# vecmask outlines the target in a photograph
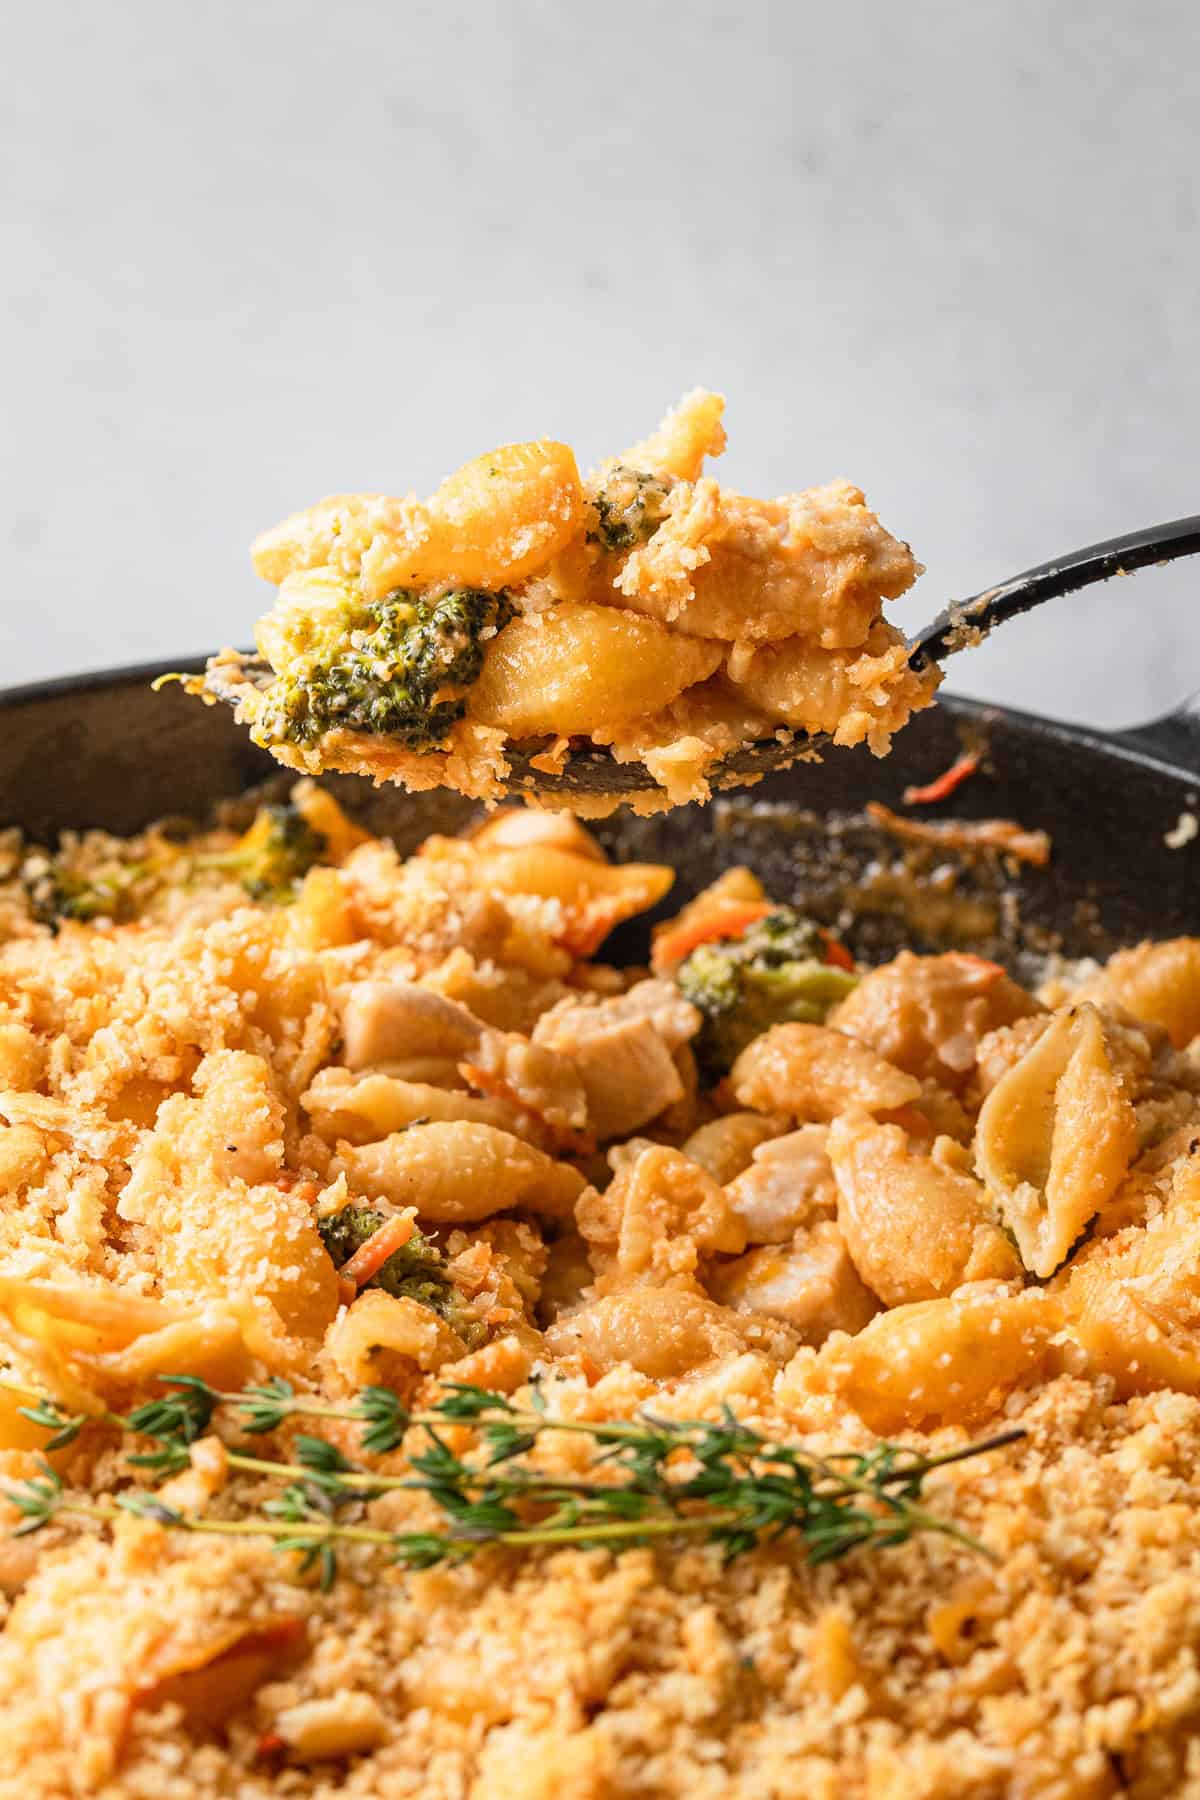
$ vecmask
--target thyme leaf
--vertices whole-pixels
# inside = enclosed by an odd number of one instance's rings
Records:
[[[940,1467],[1005,1448],[1025,1436],[1019,1428],[936,1455],[884,1441],[867,1450],[824,1453],[770,1439],[725,1407],[717,1419],[676,1421],[645,1413],[627,1420],[579,1420],[552,1414],[537,1391],[528,1406],[474,1384],[448,1383],[428,1409],[411,1413],[391,1390],[369,1386],[343,1407],[300,1393],[279,1378],[235,1392],[219,1391],[195,1376],[162,1377],[169,1393],[124,1415],[104,1414],[101,1422],[153,1441],[153,1452],[125,1452],[129,1465],[163,1475],[187,1465],[191,1446],[223,1410],[247,1436],[267,1437],[293,1417],[325,1417],[359,1424],[363,1452],[376,1456],[397,1450],[410,1431],[416,1435],[400,1473],[363,1469],[329,1438],[299,1432],[291,1441],[290,1460],[227,1447],[229,1471],[279,1480],[280,1491],[248,1516],[216,1519],[178,1509],[145,1489],[125,1489],[106,1501],[76,1497],[44,1458],[40,1476],[2,1490],[20,1515],[17,1534],[32,1532],[62,1516],[112,1521],[124,1511],[180,1531],[266,1537],[326,1587],[338,1577],[338,1549],[353,1543],[376,1547],[407,1568],[463,1561],[490,1545],[522,1550],[545,1546],[612,1547],[691,1537],[717,1546],[728,1562],[759,1545],[792,1535],[812,1564],[834,1561],[858,1549],[897,1546],[919,1532],[940,1533],[986,1555],[990,1552],[955,1522],[924,1505],[924,1482]],[[363,1522],[365,1505],[396,1489],[423,1494],[443,1517],[440,1530],[392,1531]],[[546,1433],[582,1434],[593,1452],[582,1473],[561,1476],[538,1465],[532,1454]],[[49,1432],[48,1449],[69,1445],[86,1421],[64,1413],[53,1400],[32,1396],[24,1415]],[[473,1440],[466,1452],[458,1448],[464,1426]]]

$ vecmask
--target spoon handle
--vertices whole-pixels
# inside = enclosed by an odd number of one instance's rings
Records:
[[[918,670],[978,641],[978,635],[1059,595],[1147,566],[1200,552],[1200,515],[1193,515],[1113,538],[1041,564],[962,602],[952,603],[910,641],[910,664]]]

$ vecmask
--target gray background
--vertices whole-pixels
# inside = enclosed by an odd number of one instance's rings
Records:
[[[902,622],[1059,550],[1200,507],[1198,285],[1200,7],[1192,0],[986,0],[650,4],[383,0],[45,0],[10,11],[5,28],[3,300],[4,595],[0,617],[0,681],[242,642],[266,592],[250,575],[244,550],[254,532],[331,489],[428,487],[458,461],[501,440],[562,435],[588,460],[641,435],[688,385],[716,385],[729,395],[727,478],[767,494],[847,474],[929,566]],[[1104,724],[1149,716],[1200,683],[1199,567],[1116,583],[1006,632],[955,670],[962,690]]]

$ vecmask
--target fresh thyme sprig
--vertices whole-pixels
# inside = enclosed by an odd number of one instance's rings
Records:
[[[182,1375],[159,1378],[172,1393],[139,1406],[127,1415],[108,1411],[72,1414],[13,1377],[0,1376],[0,1388],[28,1395],[36,1404],[17,1409],[23,1417],[53,1434],[44,1447],[47,1452],[70,1446],[88,1424],[102,1424],[155,1440],[156,1451],[127,1456],[129,1461],[166,1477],[188,1466],[190,1446],[208,1430],[219,1407],[232,1410],[242,1431],[250,1435],[272,1435],[290,1418],[300,1416],[357,1422],[364,1427],[360,1443],[367,1454],[382,1455],[397,1449],[412,1420],[393,1390],[370,1386],[361,1389],[354,1404],[342,1408],[310,1396],[298,1395],[291,1384],[279,1377],[232,1393],[216,1389],[198,1376]]]
[[[247,1436],[268,1436],[297,1415],[359,1423],[362,1449],[375,1456],[397,1448],[410,1428],[422,1433],[401,1474],[363,1470],[326,1437],[296,1434],[290,1462],[226,1447],[229,1469],[285,1484],[255,1515],[219,1519],[182,1510],[151,1491],[130,1488],[100,1501],[75,1497],[44,1457],[40,1476],[4,1490],[22,1517],[14,1531],[25,1535],[61,1517],[114,1523],[124,1512],[187,1532],[268,1538],[328,1587],[336,1577],[338,1548],[357,1544],[387,1550],[392,1561],[414,1569],[465,1560],[489,1544],[516,1548],[623,1545],[692,1537],[716,1544],[729,1561],[765,1541],[794,1533],[813,1564],[838,1559],[856,1548],[898,1545],[920,1531],[938,1532],[987,1555],[989,1551],[959,1526],[921,1504],[925,1479],[938,1468],[1009,1445],[1025,1435],[1019,1429],[933,1456],[883,1441],[870,1450],[819,1454],[767,1438],[726,1409],[716,1421],[663,1419],[650,1414],[616,1422],[576,1420],[549,1414],[536,1389],[527,1408],[480,1386],[449,1383],[429,1409],[411,1413],[391,1390],[371,1386],[344,1407],[300,1394],[280,1378],[230,1394],[192,1376],[162,1377],[169,1392],[126,1415],[104,1412],[100,1421],[148,1439],[155,1448],[125,1455],[130,1465],[163,1477],[188,1466],[191,1445],[208,1430],[218,1409],[228,1409]],[[365,1504],[396,1490],[423,1493],[446,1521],[441,1530],[397,1532],[362,1522]],[[550,1432],[584,1435],[595,1448],[590,1465],[578,1476],[558,1477],[525,1460],[540,1438]],[[23,1415],[49,1432],[47,1450],[69,1446],[89,1420],[32,1395]],[[470,1427],[476,1447],[464,1456],[447,1441],[447,1427]]]

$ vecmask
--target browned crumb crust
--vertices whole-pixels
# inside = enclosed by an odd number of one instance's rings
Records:
[[[181,1367],[228,1385],[273,1374],[336,1401],[371,1379],[427,1399],[453,1380],[519,1393],[535,1371],[553,1407],[580,1420],[717,1417],[724,1405],[766,1434],[824,1450],[870,1447],[879,1433],[941,1448],[1017,1423],[1025,1442],[942,1473],[928,1497],[995,1554],[931,1536],[814,1569],[788,1539],[725,1568],[713,1547],[486,1554],[473,1564],[410,1574],[355,1546],[328,1594],[258,1542],[193,1539],[133,1517],[0,1539],[0,1794],[15,1800],[224,1800],[224,1796],[449,1800],[1026,1800],[1191,1800],[1200,1793],[1200,1309],[1197,1305],[1200,942],[1139,945],[1038,1000],[978,957],[902,955],[864,977],[821,1026],[792,1022],[755,1037],[715,1095],[699,1092],[689,1049],[699,1017],[671,981],[681,931],[702,942],[705,917],[765,903],[749,870],[732,871],[658,941],[655,978],[589,960],[611,926],[662,899],[670,870],[608,863],[588,833],[564,816],[508,813],[402,861],[302,784],[299,800],[328,842],[289,905],[257,906],[221,874],[166,883],[130,923],[63,924],[56,937],[28,919],[11,836],[0,876],[0,1332],[7,1369],[72,1406],[128,1406]],[[417,1212],[449,1256],[464,1311],[455,1323],[375,1288],[348,1296],[317,1236],[317,1211],[349,1198]],[[217,1520],[253,1514],[275,1487],[228,1470],[223,1438],[206,1435],[164,1497]],[[78,1499],[116,1494],[132,1478],[111,1431],[92,1425],[55,1462]],[[1042,1217],[1007,1174],[1044,1107],[1059,1116]],[[39,1434],[0,1385],[0,1477],[34,1477]],[[1082,1203],[1095,1215],[1055,1273],[1035,1268],[1046,1224]],[[437,1524],[429,1502],[402,1490],[370,1502],[365,1516],[381,1529]],[[166,850],[149,836],[124,848],[94,834],[69,847],[77,873]],[[578,1439],[545,1449],[547,1472],[578,1471]],[[349,1427],[329,1434],[357,1457]]]
[[[903,634],[881,617],[884,604],[904,593],[920,570],[908,547],[885,530],[856,487],[843,480],[773,500],[747,499],[702,473],[703,460],[724,448],[721,397],[698,390],[686,397],[654,435],[582,482],[568,446],[547,442],[502,447],[455,472],[428,501],[341,494],[282,522],[255,544],[255,567],[279,588],[279,601],[258,627],[259,648],[285,684],[295,666],[296,623],[342,594],[349,604],[374,604],[397,592],[428,597],[459,588],[502,590],[513,616],[485,644],[480,670],[463,689],[446,689],[466,715],[425,746],[401,748],[396,733],[285,728],[254,683],[246,684],[240,716],[281,763],[312,773],[328,767],[418,789],[446,785],[490,802],[522,784],[510,778],[510,750],[541,741],[610,748],[617,762],[642,761],[650,774],[630,803],[640,812],[707,798],[736,779],[725,764],[732,751],[783,732],[888,752],[893,733],[933,699],[938,671],[910,669]],[[627,796],[570,801],[578,811],[609,811]],[[228,652],[210,670],[229,684]]]

